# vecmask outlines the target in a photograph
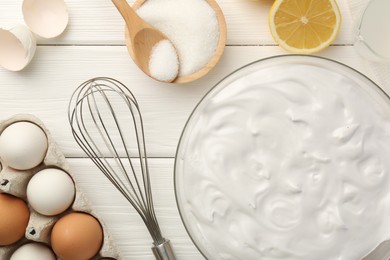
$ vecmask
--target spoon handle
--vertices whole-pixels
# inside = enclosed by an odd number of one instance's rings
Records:
[[[130,6],[127,2],[126,0],[112,0],[113,3],[116,7],[124,19],[126,23],[129,33],[132,39],[141,29],[147,27],[140,17],[137,14]]]

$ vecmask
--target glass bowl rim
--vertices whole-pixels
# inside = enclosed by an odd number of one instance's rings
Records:
[[[197,110],[200,105],[221,83],[237,73],[238,72],[246,68],[258,63],[262,63],[269,60],[274,60],[279,59],[296,57],[297,58],[305,58],[322,60],[328,63],[334,63],[351,71],[355,73],[369,82],[382,94],[390,101],[390,95],[385,92],[379,85],[367,76],[361,72],[354,68],[341,62],[326,57],[314,55],[296,54],[283,54],[279,55],[271,56],[259,59],[246,64],[238,68],[231,72],[216,83],[207,91],[197,103],[195,107],[194,107],[186,121],[186,122],[180,135],[175,154],[174,163],[174,171],[173,176],[175,199],[177,208],[182,222],[186,231],[192,242],[200,253],[205,259],[209,259],[206,254],[201,247],[197,243],[192,234],[188,225],[184,219],[183,212],[184,211],[181,207],[178,197],[177,168],[178,157],[179,153],[182,143],[184,135],[188,126],[190,122]]]

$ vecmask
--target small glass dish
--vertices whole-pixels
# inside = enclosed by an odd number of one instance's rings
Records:
[[[362,13],[356,32],[356,41],[354,45],[359,54],[366,59],[375,62],[390,62],[390,26],[389,28],[390,21],[390,0],[370,0]]]

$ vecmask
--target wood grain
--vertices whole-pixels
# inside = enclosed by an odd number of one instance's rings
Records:
[[[152,80],[139,70],[127,53],[123,31],[124,22],[110,0],[65,0],[70,14],[70,23],[64,34],[54,39],[38,39],[39,46],[33,62],[23,72],[13,73],[0,68],[0,118],[4,119],[18,113],[31,113],[39,117],[50,131],[69,161],[78,182],[104,220],[122,251],[124,260],[154,260],[150,250],[151,240],[142,222],[130,206],[95,167],[84,155],[73,140],[67,119],[67,107],[71,94],[79,84],[93,77],[106,76],[115,78],[123,82],[133,91],[139,102],[144,119],[149,156],[158,157],[149,160],[156,210],[164,235],[172,240],[178,259],[187,260],[199,260],[204,259],[192,243],[182,224],[176,205],[173,184],[173,159],[181,132],[188,117],[195,106],[210,88],[227,75],[247,63],[271,56],[287,54],[276,45],[269,33],[267,15],[273,0],[216,0],[225,15],[227,26],[227,46],[221,59],[213,70],[202,78],[185,85],[163,84]],[[344,20],[339,35],[333,46],[318,54],[344,63],[372,77],[373,73],[356,53],[352,45],[354,41],[354,25],[349,11],[348,4],[358,0],[337,0]],[[0,27],[9,28],[23,21],[21,8],[23,0],[4,0],[0,9]],[[386,90],[390,94],[390,84]]]
[[[17,113],[32,113],[42,119],[52,133],[67,157],[77,157],[84,156],[82,152],[74,142],[67,122],[67,107],[71,94],[79,84],[93,77],[102,76],[112,77],[121,81],[132,90],[139,102],[144,119],[149,156],[158,157],[173,157],[175,152],[178,140],[185,123],[192,110],[206,92],[221,79],[240,67],[256,60],[275,55],[286,54],[279,47],[235,46],[227,47],[224,55],[216,67],[207,75],[201,79],[185,85],[169,84],[164,84],[154,81],[141,72],[128,56],[125,46],[52,46],[38,47],[37,55],[31,64],[23,71],[19,73],[12,73],[0,68],[0,105],[1,103],[0,118],[5,118]],[[337,46],[328,48],[322,55],[345,63],[369,75],[369,70],[364,65],[356,54],[354,48]]]
[[[123,33],[124,23],[123,19],[118,15],[115,6],[108,0],[65,0],[68,7],[70,18],[69,24],[64,34],[54,39],[38,39],[38,43],[42,44],[95,45],[124,45],[125,41]],[[273,0],[216,0],[224,13],[227,24],[227,45],[276,45],[268,29],[268,12]],[[23,0],[7,0],[2,2],[0,10],[0,27],[5,28],[9,28],[18,23],[23,23],[23,20],[21,8]],[[340,34],[335,42],[336,45],[352,44],[354,40],[353,34],[354,30],[351,17],[348,6],[348,1],[342,0],[338,0],[338,2],[343,18]]]
[[[89,160],[83,159],[67,159],[72,168],[77,182],[90,200],[110,231],[113,237],[117,242],[124,259],[129,260],[155,260],[150,250],[152,240],[146,228],[136,212],[132,209],[130,205]],[[193,260],[197,260],[204,259],[192,243],[188,235],[180,218],[175,199],[173,177],[173,159],[151,159],[149,165],[156,213],[164,236],[171,240],[173,246],[178,259]]]

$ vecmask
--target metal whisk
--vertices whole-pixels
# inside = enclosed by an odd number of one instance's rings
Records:
[[[139,106],[134,96],[126,86],[114,79],[101,77],[91,79],[80,85],[72,95],[68,110],[68,117],[74,138],[78,144],[99,169],[126,198],[140,215],[154,241],[152,250],[157,260],[174,260],[175,258],[170,242],[162,236],[160,228],[154,210],[145,143],[143,124]],[[137,172],[135,166],[140,166]],[[132,158],[131,154],[136,154]]]

